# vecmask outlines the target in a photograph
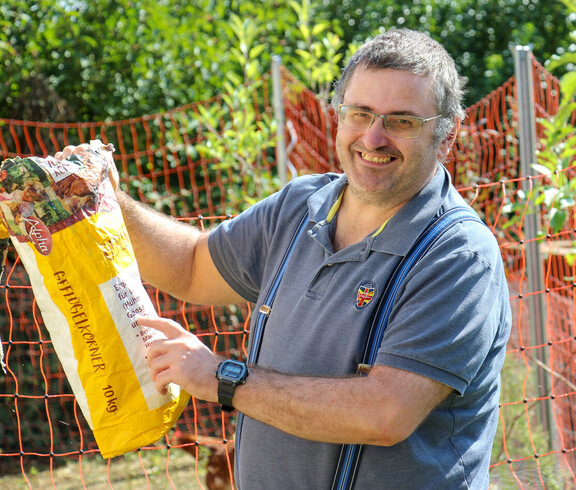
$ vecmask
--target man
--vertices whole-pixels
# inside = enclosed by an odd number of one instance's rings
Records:
[[[390,275],[434,216],[465,204],[453,187],[441,163],[448,155],[464,113],[461,108],[462,82],[448,53],[426,35],[406,30],[393,30],[364,45],[350,60],[337,87],[333,103],[338,115],[337,153],[345,175],[330,174],[297,178],[280,191],[206,234],[152,212],[120,193],[119,197],[143,278],[177,297],[201,304],[228,304],[246,300],[256,303],[250,341],[254,359],[246,376],[241,365],[215,378],[220,361],[203,343],[170,320],[142,318],[139,323],[163,331],[168,339],[152,343],[148,357],[152,378],[161,393],[170,382],[177,383],[194,396],[238,409],[236,481],[241,489],[286,488],[331,488],[343,444],[363,445],[355,474],[355,488],[487,488],[490,452],[498,418],[499,375],[510,327],[508,292],[498,246],[488,229],[479,222],[464,221],[450,228],[414,266],[399,289],[373,367],[361,366],[367,333]],[[278,270],[302,219],[305,230],[296,238],[281,280],[274,283]],[[258,342],[253,337],[261,315],[267,322]],[[276,291],[272,307],[266,301],[273,283]],[[226,373],[238,380],[226,386]]]

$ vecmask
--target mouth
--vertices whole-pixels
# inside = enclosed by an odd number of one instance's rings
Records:
[[[376,164],[380,165],[387,164],[394,160],[397,157],[390,156],[386,156],[370,154],[365,152],[359,152],[362,159],[369,163]]]

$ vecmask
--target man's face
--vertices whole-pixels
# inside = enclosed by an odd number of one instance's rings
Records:
[[[437,161],[445,158],[452,142],[434,143],[433,138],[436,120],[425,123],[416,139],[408,139],[390,136],[382,118],[376,118],[371,127],[363,131],[356,130],[339,123],[336,141],[336,147],[340,162],[348,178],[350,190],[354,197],[367,204],[386,206],[396,206],[407,202],[427,184],[436,171]],[[380,114],[416,116],[422,118],[429,118],[439,114],[430,88],[428,78],[416,76],[406,71],[385,69],[369,70],[359,66],[354,73],[346,90],[342,103],[361,108]]]

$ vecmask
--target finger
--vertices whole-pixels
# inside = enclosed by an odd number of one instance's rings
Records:
[[[119,174],[115,164],[114,163],[111,156],[110,157],[111,162],[108,168],[108,176],[114,190],[116,193],[119,187]]]
[[[69,145],[64,148],[61,153],[62,155],[62,159],[66,159],[73,153],[76,148],[77,147],[73,145]]]
[[[161,332],[169,339],[173,339],[186,332],[187,331],[176,322],[172,320],[163,318],[139,317],[137,320],[140,325],[145,327],[149,327],[153,329]]]
[[[165,395],[167,391],[167,387],[171,380],[171,376],[168,368],[163,368],[161,369],[155,366],[150,366],[150,375],[156,389],[160,394]]]
[[[158,392],[163,396],[167,394],[167,385],[162,386],[155,384],[155,387]]]
[[[156,340],[151,343],[149,347],[145,358],[147,363],[150,368],[154,360],[164,354],[165,354],[166,350],[164,345],[165,339],[161,340]]]
[[[85,143],[84,143],[77,146],[72,150],[72,154],[79,154],[83,153],[89,149],[90,148],[89,144]]]

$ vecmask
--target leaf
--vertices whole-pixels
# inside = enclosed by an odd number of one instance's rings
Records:
[[[561,85],[562,99],[564,101],[569,101],[573,98],[576,93],[576,72],[569,72],[562,77],[560,85]]]
[[[546,65],[546,70],[552,71],[564,65],[572,63],[576,63],[576,53],[570,53],[565,53],[560,56],[552,58]]]
[[[553,173],[548,167],[535,163],[530,166],[540,174],[548,176],[552,174]]]
[[[308,42],[310,38],[310,30],[308,26],[304,24],[301,24],[299,27],[303,39]]]
[[[81,38],[82,42],[83,42],[93,47],[94,48],[98,48],[98,43],[93,37],[85,35],[84,34]]]
[[[262,44],[254,46],[250,49],[249,56],[250,59],[255,59],[259,57],[267,48],[267,46],[263,44]]]
[[[301,16],[302,12],[302,9],[301,4],[293,0],[290,0],[289,3],[290,7],[295,11],[298,16]]]
[[[563,150],[560,155],[560,158],[564,160],[567,159],[568,161],[568,167],[572,162],[570,160],[575,154],[576,156],[576,146],[574,143],[570,144],[567,142],[564,149]],[[564,165],[561,167],[566,168]]]
[[[305,50],[299,49],[298,48],[295,52],[303,59],[301,60],[311,60],[312,58],[312,56],[310,52]]]
[[[16,52],[13,47],[9,43],[4,41],[0,41],[0,51],[4,51],[8,53],[9,55],[13,56],[17,53]]]
[[[258,62],[256,61],[252,61],[246,64],[246,76],[250,79],[256,79],[260,71],[260,67]]]
[[[330,25],[328,22],[324,21],[324,22],[317,23],[312,29],[312,35],[317,37],[319,35],[323,32],[327,31],[330,27]]]
[[[553,208],[550,212],[550,225],[555,233],[559,232],[563,227],[567,217],[567,215],[565,211],[561,209]]]
[[[561,0],[561,2],[565,4],[567,8],[573,12],[576,12],[576,0]]]

